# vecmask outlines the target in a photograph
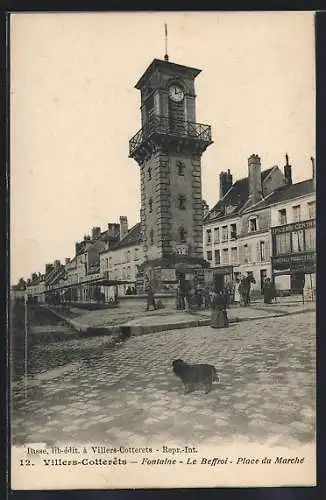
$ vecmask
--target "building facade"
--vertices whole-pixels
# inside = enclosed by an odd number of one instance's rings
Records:
[[[103,285],[101,289],[105,296],[106,301],[113,298],[116,292],[120,295],[125,295],[128,289],[134,292],[137,282],[137,275],[139,266],[143,264],[144,260],[144,254],[141,236],[141,225],[138,223],[125,233],[123,233],[123,237],[117,243],[100,253],[100,271],[101,277],[107,278],[114,285]]]
[[[230,172],[220,174],[220,200],[205,218],[204,229],[204,256],[211,264],[215,288],[222,288],[228,280],[234,280],[242,276],[251,275],[255,281],[252,287],[253,292],[260,294],[266,277],[272,278],[279,293],[294,292],[300,289],[302,282],[314,288],[315,278],[313,262],[315,261],[314,224],[315,210],[315,191],[313,179],[294,184],[292,182],[292,169],[287,157],[283,172],[276,166],[266,170],[260,171],[260,158],[253,154],[248,161],[248,177],[233,184]],[[303,260],[307,263],[304,273],[298,269],[299,264],[303,267]],[[292,226],[298,223],[302,225],[301,232],[297,233],[299,226]],[[289,266],[292,261],[298,264]],[[301,275],[306,273],[306,279]],[[254,177],[252,170],[254,164]]]
[[[263,199],[267,198],[272,192],[286,185],[287,181],[285,176],[277,166],[262,171],[259,155],[252,155],[248,160],[248,176],[233,183],[233,177],[230,171],[220,173],[220,198],[216,205],[210,210],[204,220],[204,258],[211,264],[213,285],[216,289],[223,288],[228,281],[234,280],[242,275],[252,275],[256,282],[253,286],[253,291],[260,292],[262,284],[267,276],[271,276],[270,239],[270,209],[257,211],[257,204]]]

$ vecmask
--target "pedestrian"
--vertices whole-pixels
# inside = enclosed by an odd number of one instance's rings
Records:
[[[240,281],[237,277],[234,288],[234,303],[238,305],[240,305],[241,298],[239,289],[240,285]]]
[[[240,301],[240,306],[245,306],[246,304],[246,291],[245,286],[246,288],[245,282],[245,278],[243,275],[240,279],[239,287]]]
[[[152,288],[150,284],[147,289],[147,306],[146,311],[149,311],[150,307],[154,307],[153,308],[155,311],[157,309],[155,301],[154,293]]]
[[[269,304],[272,302],[273,294],[273,289],[272,284],[270,278],[266,278],[264,283],[263,286],[263,290],[264,302],[265,304]]]
[[[179,310],[181,309],[181,291],[179,285],[176,289],[176,309]]]
[[[204,309],[206,310],[210,308],[211,304],[211,300],[210,293],[208,288],[205,288],[204,293]]]
[[[214,293],[212,302],[211,323],[211,328],[223,328],[229,326],[229,320],[228,320],[226,307],[227,303],[227,299],[225,291],[221,291],[217,293]]]

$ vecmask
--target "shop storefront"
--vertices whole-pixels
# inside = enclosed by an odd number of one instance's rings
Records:
[[[272,275],[277,289],[294,293],[303,293],[303,290],[309,289],[314,295],[315,285],[316,262],[315,243],[315,219],[276,227],[271,229],[272,235]]]

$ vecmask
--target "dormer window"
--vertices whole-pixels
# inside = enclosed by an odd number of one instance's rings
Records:
[[[185,165],[184,162],[180,161],[177,162],[177,167],[178,175],[180,176],[184,176]]]
[[[151,197],[149,200],[149,212],[152,213],[153,203],[153,201]]]
[[[253,217],[248,220],[248,232],[254,232],[258,230],[258,222],[257,217]]]
[[[186,197],[183,195],[179,195],[178,200],[178,205],[180,210],[185,210],[186,208]]]

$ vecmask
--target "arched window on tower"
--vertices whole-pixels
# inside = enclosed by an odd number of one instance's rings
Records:
[[[150,244],[153,245],[154,243],[154,231],[152,228],[150,231]]]
[[[179,239],[180,243],[184,243],[186,242],[187,232],[184,227],[180,227],[179,230]]]
[[[184,162],[180,161],[177,161],[177,171],[179,176],[184,176],[185,165]]]
[[[180,210],[185,210],[186,208],[186,197],[183,195],[179,195],[178,200],[178,206]]]
[[[149,211],[151,214],[153,206],[153,201],[151,197],[149,200]]]

